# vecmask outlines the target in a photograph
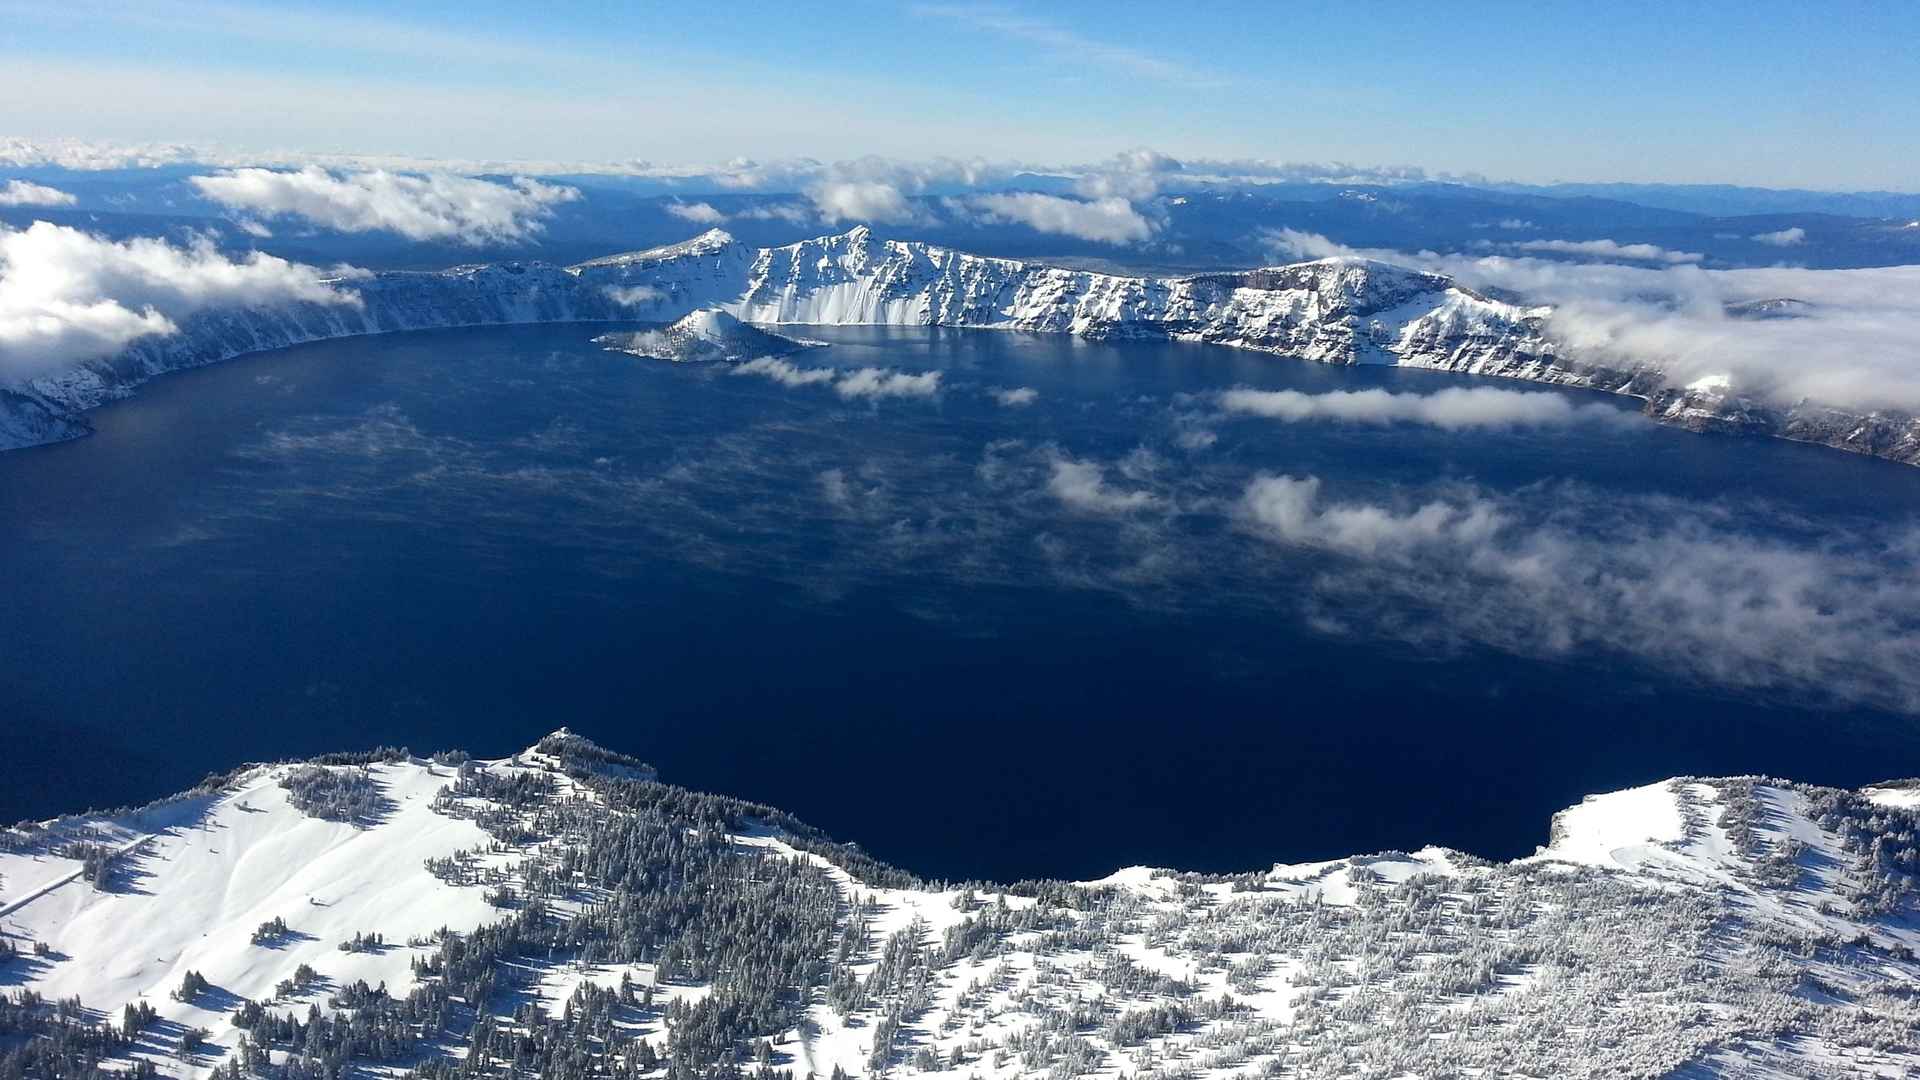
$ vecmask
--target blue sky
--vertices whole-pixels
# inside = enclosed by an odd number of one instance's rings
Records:
[[[1915,8],[1904,4],[1447,4],[1077,3],[1013,6],[851,0],[833,5],[378,3],[283,4],[0,0],[0,135],[127,142],[182,141],[241,148],[481,159],[717,161],[738,157],[952,156],[1068,164],[1144,145],[1176,156],[1397,164],[1504,179],[1716,182],[1830,188],[1920,190],[1920,65]]]

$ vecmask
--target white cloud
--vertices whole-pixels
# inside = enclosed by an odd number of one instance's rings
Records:
[[[1159,497],[1147,490],[1127,490],[1114,487],[1106,481],[1104,468],[1097,462],[1078,460],[1065,455],[1056,455],[1051,460],[1047,488],[1061,502],[1074,509],[1098,514],[1123,514],[1153,507],[1160,502]]]
[[[1504,230],[1528,230],[1536,227],[1533,222],[1524,219],[1508,218],[1498,222],[1497,227]]]
[[[1626,416],[1621,410],[1597,404],[1576,405],[1563,394],[1541,391],[1522,391],[1491,387],[1448,387],[1432,393],[1394,393],[1380,389],[1309,394],[1289,390],[1267,391],[1240,388],[1221,393],[1219,402],[1226,411],[1291,422],[1326,420],[1365,424],[1415,423],[1452,430],[1563,425],[1581,420],[1612,421]]]
[[[209,306],[243,307],[292,301],[358,305],[358,295],[337,289],[313,268],[256,252],[238,260],[229,258],[204,237],[184,247],[149,237],[114,242],[68,227],[38,221],[23,231],[0,227],[0,380],[35,377],[70,362],[108,355],[140,337],[175,332],[178,319]]]
[[[1027,407],[1038,399],[1038,391],[1031,387],[1018,387],[1016,388],[997,388],[991,391],[993,398],[1002,406],[1013,408]]]
[[[727,191],[801,192],[822,181],[882,181],[908,194],[952,194],[1002,183],[1024,174],[1070,179],[1079,195],[1097,198],[1117,195],[1138,202],[1171,185],[1245,187],[1277,183],[1397,184],[1436,180],[1485,183],[1485,176],[1431,171],[1412,165],[1367,166],[1344,162],[1286,162],[1263,159],[1174,158],[1149,148],[1133,149],[1093,163],[940,158],[918,161],[873,155],[830,163],[809,157],[764,161],[742,158],[721,162],[660,163],[637,159],[607,160],[431,157],[404,154],[328,153],[251,149],[178,143],[128,144],[78,140],[39,141],[0,135],[0,167],[57,167],[86,171],[194,164],[215,168],[265,167],[282,169],[315,166],[328,170],[531,176],[599,175],[643,178],[673,183],[687,194]]]
[[[1606,264],[1575,265],[1528,259],[1433,256],[1414,260],[1473,288],[1505,290],[1554,307],[1546,322],[1549,332],[1582,359],[1617,365],[1640,364],[1660,368],[1670,385],[1683,386],[1707,376],[1725,376],[1732,392],[1787,407],[1803,400],[1844,408],[1920,410],[1920,266],[1840,270],[1785,268],[1707,270],[1687,265],[1653,268]],[[1784,297],[1806,302],[1801,318],[1739,319],[1726,313],[1727,304]]]
[[[541,231],[556,205],[580,198],[577,189],[518,177],[509,184],[443,174],[416,176],[380,171],[336,175],[314,165],[294,172],[245,167],[216,175],[188,178],[201,195],[226,207],[268,216],[294,216],[321,226],[348,232],[391,231],[414,240],[456,240],[470,244],[524,240]]]
[[[1130,200],[1148,199],[1158,193],[1168,178],[1182,172],[1184,167],[1180,161],[1151,149],[1141,148],[1119,154],[1106,162],[1082,168],[1075,184],[1075,192],[1092,199],[1122,198]]]
[[[803,368],[783,359],[772,357],[762,357],[736,365],[731,370],[733,374],[760,376],[789,387],[797,387],[830,383],[836,379],[837,372],[830,368]]]
[[[1375,621],[1371,629],[1444,644],[1466,639],[1529,655],[1558,656],[1613,651],[1716,684],[1753,688],[1786,687],[1832,699],[1912,710],[1920,703],[1920,633],[1911,614],[1920,608],[1920,537],[1909,531],[1815,545],[1767,538],[1730,527],[1717,510],[1676,505],[1672,500],[1596,498],[1571,488],[1514,496],[1465,490],[1416,501],[1332,501],[1318,478],[1265,474],[1247,483],[1236,513],[1245,528],[1276,543],[1348,556],[1353,562],[1327,565],[1314,583],[1318,604],[1342,620]]]
[[[705,202],[686,203],[676,201],[665,204],[664,209],[668,214],[696,224],[715,225],[727,221],[727,215]]]
[[[1153,234],[1155,227],[1125,199],[1115,196],[1088,201],[1082,201],[1038,193],[979,194],[954,202],[984,222],[994,224],[1021,224],[1042,233],[1065,235],[1103,243],[1118,244],[1144,240]]]
[[[873,180],[824,181],[806,190],[821,219],[830,224],[848,221],[884,224],[907,224],[921,219],[918,210],[900,188],[888,182]]]
[[[1788,247],[1802,244],[1807,236],[1803,227],[1791,227],[1785,229],[1752,235],[1749,239],[1765,244],[1782,247]]]
[[[937,395],[941,387],[942,372],[936,371],[914,374],[872,367],[847,370],[828,368],[804,368],[782,358],[764,357],[736,365],[732,370],[734,374],[764,377],[788,387],[830,386],[837,395],[848,400],[874,400],[890,398],[929,398]]]
[[[757,205],[737,212],[734,216],[740,219],[783,221],[796,226],[804,226],[815,220],[815,213],[806,206],[794,203],[774,203]]]
[[[844,507],[852,503],[852,492],[843,469],[837,467],[821,471],[816,475],[822,489],[822,495],[831,504]]]
[[[1704,259],[1703,254],[1672,250],[1648,243],[1622,244],[1610,239],[1576,241],[1549,239],[1525,241],[1513,245],[1517,250],[1588,256],[1605,259],[1623,259],[1673,264],[1698,263]]]
[[[615,302],[627,307],[654,304],[666,299],[668,294],[662,290],[648,285],[635,285],[633,286],[608,286],[605,291],[607,296]]]
[[[35,206],[70,206],[77,203],[77,198],[72,194],[50,187],[33,183],[24,180],[14,179],[0,187],[0,207]]]
[[[1447,543],[1471,545],[1483,543],[1499,529],[1502,519],[1485,503],[1470,503],[1462,507],[1435,500],[1403,511],[1372,504],[1323,505],[1320,498],[1321,481],[1316,477],[1296,478],[1284,475],[1260,475],[1248,484],[1241,506],[1246,518],[1278,539],[1360,555],[1375,556],[1388,553],[1399,556],[1424,545]]]
[[[206,160],[203,151],[179,144],[131,145],[68,139],[39,141],[15,137],[0,137],[0,164],[29,168],[50,166],[79,171],[94,171],[134,168],[153,168],[167,165]]]
[[[1334,257],[1347,258],[1362,257],[1362,253],[1355,249],[1335,242],[1320,234],[1306,232],[1289,228],[1275,229],[1262,229],[1259,234],[1269,251],[1282,258],[1314,260]]]
[[[930,397],[938,394],[943,372],[931,371],[912,375],[879,368],[862,368],[845,373],[833,386],[839,396],[849,399],[864,399]]]
[[[1659,369],[1669,385],[1684,386],[1707,376],[1724,377],[1731,392],[1784,407],[1805,401],[1863,412],[1887,408],[1920,413],[1920,265],[1836,270],[1783,267],[1711,270],[1685,262],[1651,266],[1604,262],[1576,263],[1528,257],[1482,256],[1349,248],[1316,234],[1281,229],[1262,235],[1280,255],[1293,256],[1339,255],[1391,262],[1449,276],[1467,288],[1511,295],[1541,307],[1548,333],[1579,361]],[[1804,302],[1796,318],[1752,319],[1728,315],[1727,305],[1787,297]]]

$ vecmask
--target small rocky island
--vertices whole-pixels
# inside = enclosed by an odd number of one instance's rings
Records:
[[[742,361],[762,357],[783,355],[824,346],[820,343],[800,340],[765,331],[745,323],[717,307],[697,309],[662,329],[604,334],[593,339],[607,349],[649,358],[678,362]]]

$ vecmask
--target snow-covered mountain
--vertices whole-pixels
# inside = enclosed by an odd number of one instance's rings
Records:
[[[1786,409],[1731,395],[1672,386],[1657,368],[1620,361],[1589,363],[1548,333],[1549,310],[1476,294],[1439,275],[1367,260],[1336,258],[1241,272],[1170,278],[1127,277],[971,255],[924,243],[880,240],[864,227],[782,247],[753,250],[717,229],[683,243],[561,267],[536,262],[460,267],[437,273],[389,272],[338,284],[362,298],[359,306],[307,304],[205,312],[183,319],[180,334],[142,339],[118,355],[68,369],[0,395],[0,448],[50,441],[85,431],[77,414],[167,371],[321,338],[422,328],[565,321],[671,322],[698,310],[717,309],[746,322],[770,324],[870,324],[972,327],[1104,337],[1167,338],[1208,342],[1331,363],[1380,363],[1590,388],[1646,398],[1651,417],[1689,427],[1766,434],[1920,464],[1920,419],[1900,413],[1861,415],[1808,404]]]
[[[772,1069],[796,1076],[1079,1077],[1809,1076],[1909,1076],[1920,1070],[1920,933],[1913,875],[1920,866],[1920,787],[1902,783],[1852,792],[1756,778],[1680,779],[1591,798],[1557,816],[1538,854],[1506,864],[1432,847],[1220,876],[1131,868],[1094,883],[935,884],[879,863],[772,808],[666,786],[645,766],[563,732],[497,762],[386,752],[242,769],[147,808],[0,830],[0,1077],[82,1076],[86,1064],[180,1075],[337,1076],[341,1075],[706,1077]]]
[[[812,343],[768,332],[747,324],[718,308],[702,308],[694,311],[662,329],[605,334],[592,339],[610,350],[653,359],[682,362],[733,361],[788,354],[812,347]]]

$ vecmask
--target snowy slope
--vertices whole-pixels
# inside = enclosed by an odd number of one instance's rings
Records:
[[[1548,846],[1510,865],[1432,847],[1212,877],[1133,867],[1096,882],[953,886],[922,883],[833,845],[774,811],[674,789],[576,739],[461,768],[396,757],[364,766],[386,803],[375,820],[350,825],[303,814],[280,783],[295,766],[256,767],[221,789],[112,818],[69,818],[9,839],[0,861],[0,929],[17,954],[0,962],[0,986],[34,990],[47,1004],[0,1003],[0,1062],[8,1051],[7,1016],[55,1025],[53,1001],[72,997],[109,1019],[134,1000],[150,1003],[161,1017],[105,1060],[111,1068],[146,1059],[170,1074],[197,1075],[244,1056],[274,1070],[329,1060],[392,1067],[475,1054],[497,1076],[521,1053],[524,1074],[572,1076],[585,1060],[665,1077],[676,1053],[694,1073],[757,1055],[795,1074],[918,1074],[962,1078],[1317,1076],[1909,1075],[1920,1066],[1920,933],[1912,875],[1920,858],[1913,784],[1846,792],[1751,778],[1683,779],[1593,797],[1555,817]],[[441,1017],[424,1044],[378,1061],[243,1031],[231,1019],[247,999],[295,1019],[309,1011],[391,1023],[406,999]],[[737,972],[716,983],[671,928],[697,909],[717,913],[778,952],[820,950],[804,986],[743,998]],[[676,897],[678,875],[620,876],[635,847],[684,844],[697,865],[734,866],[697,894]],[[78,840],[122,853],[102,889],[56,848]],[[454,973],[504,918],[522,930],[478,969]],[[827,890],[832,921],[810,936],[798,918],[812,889]],[[192,970],[214,987],[191,1004],[168,996]],[[335,1000],[356,979],[390,992],[370,1005]],[[322,981],[287,994],[275,988],[304,962]],[[256,945],[253,931],[274,916],[287,920],[288,938]],[[210,1049],[185,1056],[178,1042],[195,1025],[211,1033]],[[387,941],[378,951],[344,952],[340,943],[376,931]]]
[[[0,856],[0,924],[7,934],[51,946],[53,961],[34,964],[26,984],[50,998],[72,997],[113,1007],[144,999],[169,1023],[209,1028],[217,1041],[230,1043],[234,1030],[224,1021],[236,998],[264,998],[302,962],[337,986],[359,980],[403,990],[412,979],[409,962],[422,951],[403,944],[447,926],[462,931],[498,917],[477,890],[453,888],[426,873],[422,861],[485,843],[487,835],[471,822],[434,813],[429,805],[452,771],[422,763],[377,765],[371,770],[394,809],[379,825],[366,829],[304,816],[276,783],[287,767],[260,769],[220,796],[195,798],[101,824],[125,854],[114,885],[103,891],[73,877],[80,864],[42,851]],[[193,1005],[169,998],[189,969],[203,974],[216,990]],[[395,944],[376,952],[342,953],[339,942],[375,930]],[[250,943],[255,928],[276,917],[286,920],[293,934],[269,947]]]

